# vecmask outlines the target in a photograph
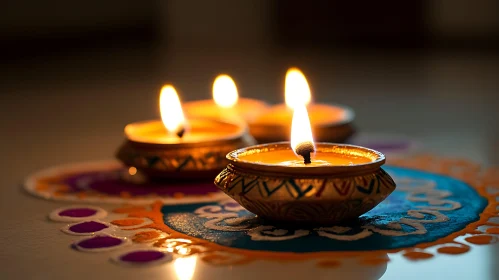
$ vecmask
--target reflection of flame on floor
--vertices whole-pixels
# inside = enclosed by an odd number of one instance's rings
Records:
[[[174,261],[174,266],[176,275],[178,280],[191,280],[194,274],[196,266],[197,258],[196,256],[189,256],[191,257],[179,258]]]
[[[171,239],[166,239],[162,241],[161,242],[160,247],[166,248],[166,251],[173,253],[174,253],[185,256],[189,254],[191,250],[186,246],[192,243],[192,241],[187,239],[177,238],[173,238]]]

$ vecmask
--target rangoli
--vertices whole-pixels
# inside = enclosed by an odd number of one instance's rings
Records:
[[[53,221],[66,222],[61,231],[79,238],[72,245],[73,249],[84,252],[116,251],[112,263],[126,265],[155,265],[194,255],[208,263],[216,265],[243,265],[257,260],[278,261],[292,261],[315,260],[317,265],[329,267],[339,265],[344,257],[356,257],[362,265],[375,265],[388,262],[390,254],[399,252],[408,259],[417,260],[430,258],[436,254],[462,254],[470,250],[471,244],[487,244],[496,242],[499,231],[499,224],[490,219],[498,216],[499,177],[496,168],[482,169],[477,165],[466,161],[439,159],[428,155],[416,158],[393,161],[385,169],[396,181],[397,189],[382,203],[355,221],[341,225],[317,227],[294,227],[271,224],[256,217],[233,201],[217,193],[190,197],[188,201],[173,204],[175,195],[168,194],[168,199],[144,200],[138,206],[133,198],[134,205],[111,208],[108,214],[104,209],[93,206],[78,205],[54,210],[49,216]],[[100,183],[115,184],[119,182],[102,178],[111,171],[87,170],[80,171],[73,169],[71,173],[61,169],[47,177],[38,176],[30,182],[32,190],[41,184],[45,190],[55,186],[72,186],[77,178],[101,178]],[[464,236],[466,241],[455,241],[459,236]]]

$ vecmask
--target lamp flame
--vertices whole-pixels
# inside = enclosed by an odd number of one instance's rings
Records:
[[[305,76],[298,68],[291,68],[286,72],[285,85],[285,101],[287,106],[293,109],[297,105],[308,105],[311,100],[311,94],[309,86]]]
[[[172,85],[166,85],[161,89],[160,98],[160,110],[162,121],[165,127],[170,134],[176,134],[181,137],[186,128],[186,124],[187,124],[181,105],[178,95],[175,89]]]
[[[216,104],[224,108],[231,108],[237,103],[238,99],[238,93],[236,85],[232,78],[228,75],[222,74],[217,77],[214,82],[212,92],[213,90],[213,98]]]

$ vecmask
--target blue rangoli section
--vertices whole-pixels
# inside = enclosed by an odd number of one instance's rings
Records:
[[[252,213],[240,208],[233,202],[220,202],[179,205],[166,205],[162,207],[165,224],[174,230],[195,237],[226,246],[243,249],[301,253],[327,251],[358,251],[394,249],[414,246],[420,243],[431,242],[447,236],[464,228],[469,224],[477,220],[487,204],[487,200],[479,195],[472,187],[461,181],[448,177],[415,170],[388,166],[384,168],[397,182],[398,187],[388,198],[375,208],[349,224],[343,225],[344,232],[334,232],[334,234],[353,236],[367,232],[368,235],[348,240],[340,240],[319,235],[320,228],[301,229],[278,226],[274,227],[256,219],[244,221],[235,225],[245,229],[234,228],[234,223],[223,218],[223,214],[230,214],[239,217],[255,217]],[[436,192],[426,194],[426,198],[438,195],[446,196],[442,200],[451,202],[433,206],[447,208],[452,207],[452,203],[457,203],[461,206],[453,210],[437,210],[446,218],[439,222],[422,223],[424,232],[414,233],[418,230],[409,224],[400,223],[401,219],[424,220],[436,220],[436,215],[426,214],[422,217],[416,218],[409,215],[408,211],[426,209],[432,206],[426,201],[417,201],[417,198],[424,198],[425,194],[412,194],[416,199],[408,200],[412,184],[415,189],[422,182],[430,182],[434,182],[434,188]],[[258,232],[258,236],[264,238],[255,238],[255,234],[250,234],[251,229],[259,226],[266,226],[267,230]],[[292,236],[286,240],[271,240],[277,236]],[[211,212],[222,217],[219,221],[214,222]],[[399,223],[399,227],[394,229],[387,226],[391,223]],[[208,209],[204,216],[199,214],[200,209]],[[218,210],[205,206],[220,206]],[[384,232],[383,230],[395,232],[394,234]],[[374,228],[382,230],[368,230]]]

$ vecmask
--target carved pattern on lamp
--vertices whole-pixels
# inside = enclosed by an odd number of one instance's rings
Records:
[[[186,178],[186,173],[195,172],[193,176],[198,177],[213,176],[225,167],[227,163],[226,154],[231,151],[249,145],[254,144],[254,139],[247,135],[243,135],[239,138],[214,145],[194,145],[183,148],[171,149],[166,149],[160,145],[145,145],[128,140],[121,146],[117,153],[117,158],[122,161],[125,165],[135,167],[147,175],[155,177],[175,177]],[[203,170],[209,174],[202,174]]]
[[[382,168],[362,174],[354,174],[340,177],[326,174],[312,178],[298,177],[292,174],[277,175],[257,174],[251,171],[245,172],[231,163],[214,180],[218,188],[237,201],[248,210],[264,218],[282,221],[326,223],[335,223],[357,217],[372,209],[387,197],[395,189],[396,185],[392,178]]]

